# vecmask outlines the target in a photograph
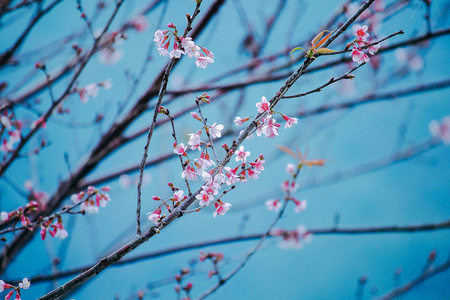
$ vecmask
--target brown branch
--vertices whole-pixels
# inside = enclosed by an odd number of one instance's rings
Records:
[[[144,149],[144,154],[139,167],[139,179],[137,187],[137,196],[136,219],[136,232],[138,236],[141,235],[140,217],[141,207],[141,190],[142,186],[143,176],[145,165],[148,155],[148,151],[149,147],[153,134],[162,100],[165,95],[170,73],[175,64],[178,59],[173,57],[166,68],[163,76],[161,85],[158,96],[157,104],[155,105],[152,122],[148,131],[147,140]],[[188,18],[186,27],[184,33],[183,37],[187,37],[188,34],[192,29],[191,25],[200,11],[201,0],[198,0],[196,6],[196,7],[192,16]]]

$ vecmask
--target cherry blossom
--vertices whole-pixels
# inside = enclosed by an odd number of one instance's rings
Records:
[[[196,194],[196,199],[198,199],[200,200],[199,205],[202,206],[206,206],[210,205],[210,202],[215,198],[210,194],[209,194],[203,190],[202,192],[197,195]]]
[[[195,169],[190,165],[188,165],[184,171],[182,173],[181,177],[190,180],[196,180],[197,178],[197,173]]]
[[[6,221],[9,220],[9,216],[8,212],[5,211],[1,212],[0,217],[0,218],[2,221]]]
[[[28,289],[30,286],[31,282],[26,278],[25,277],[21,283],[19,283],[19,287],[23,289]]]
[[[31,123],[31,129],[33,129],[37,127],[39,125],[41,125],[42,128],[46,128],[46,124],[45,120],[43,116],[40,117],[36,120]]]
[[[268,115],[264,120],[264,122],[261,128],[261,132],[263,135],[264,133],[266,138],[272,138],[278,135],[278,127],[282,126],[281,125],[275,122],[277,121],[271,116],[273,115]]]
[[[432,120],[429,124],[429,130],[432,135],[441,139],[444,143],[445,144],[450,144],[450,116],[446,116],[448,117],[443,118],[441,122],[435,121],[437,120]]]
[[[240,126],[241,125],[245,122],[249,120],[251,118],[246,117],[248,118],[245,118],[235,117],[234,122],[236,126]]]
[[[189,134],[190,138],[189,139],[188,145],[190,146],[191,150],[197,150],[195,149],[201,150],[200,146],[201,144],[201,135],[202,131],[201,130],[194,134]]]
[[[298,187],[298,184],[294,181],[290,182],[288,179],[281,184],[281,188],[283,192],[288,193],[295,193]]]
[[[182,143],[180,144],[174,144],[174,148],[173,152],[178,155],[187,156],[186,149],[187,151],[187,147]]]
[[[201,166],[199,167],[204,170],[210,167],[215,164],[210,158],[209,154],[202,152],[200,158],[196,159],[197,163]]]
[[[148,216],[149,214],[148,219],[154,223],[157,227],[160,223],[161,219],[161,208],[158,207],[154,212],[150,212],[149,211]]]
[[[10,152],[14,149],[13,148],[12,144],[5,139],[3,139],[3,141],[0,147],[0,151],[5,152]]]
[[[261,99],[261,102],[258,102],[256,105],[258,112],[258,113],[269,112],[270,110],[270,103],[271,102],[267,101],[267,98],[263,96]]]
[[[200,56],[196,59],[195,63],[197,67],[202,68],[206,68],[209,64],[214,62],[215,61],[211,58],[202,54],[200,54]]]
[[[369,53],[372,55],[373,55],[379,50],[380,46],[380,44],[373,44],[375,45],[371,45],[368,49]]]
[[[295,165],[291,163],[288,163],[286,169],[286,173],[291,174],[289,175],[294,175],[296,173],[296,169],[297,169]]]
[[[212,137],[215,138],[220,138],[221,136],[221,132],[224,128],[225,127],[221,124],[217,124],[215,123],[209,127],[209,131]]]
[[[198,58],[200,55],[200,47],[198,46],[193,42],[191,37],[181,38],[182,42],[182,45],[187,55],[191,58],[193,57]]]
[[[183,196],[184,192],[185,191],[180,190],[175,192],[174,191],[173,197],[169,199],[175,202],[179,202],[184,200],[188,197],[187,196]]]
[[[232,205],[229,203],[225,203],[220,200],[217,200],[219,201],[215,203],[215,207],[216,209],[214,213],[213,214],[214,219],[218,213],[220,215],[225,215],[228,210],[229,212],[229,210]]]
[[[370,61],[369,57],[361,50],[355,47],[354,46],[350,54],[350,57],[351,55],[353,61],[358,63],[361,64],[361,63]]]
[[[68,232],[64,229],[57,229],[57,230],[54,237],[57,238],[64,239],[68,237]]]
[[[367,39],[369,36],[368,32],[367,34],[368,26],[366,25],[362,25],[364,26],[357,26],[355,30],[356,37],[358,41],[367,41]]]
[[[278,199],[273,199],[271,200],[267,200],[265,203],[269,211],[273,211],[277,212],[281,209],[282,205],[281,201]]]
[[[296,205],[294,209],[295,212],[298,213],[302,211],[306,210],[307,206],[307,201],[305,200],[299,200],[295,198],[291,197],[290,200],[292,200],[295,204]]]
[[[303,248],[304,244],[310,242],[312,238],[311,234],[307,230],[303,225],[299,225],[296,229],[291,231],[287,231],[280,229],[275,229],[271,231],[271,234],[275,236],[280,236],[282,239],[279,244],[279,248],[286,249],[290,248],[299,250]]]
[[[103,49],[102,49],[99,54],[99,60],[102,64],[110,66],[115,64],[119,62],[122,58],[124,53],[122,49],[118,49],[111,47],[107,47]]]
[[[236,161],[237,161],[241,160],[243,164],[244,163],[246,162],[246,156],[247,158],[250,154],[250,152],[244,150],[244,146],[242,145],[241,145],[238,150],[235,151],[236,159],[235,157]]]
[[[179,58],[182,56],[180,55],[185,55],[186,53],[182,50],[178,49],[178,47],[177,43],[174,43],[174,47],[172,51],[170,51],[169,56],[171,58]]]
[[[298,119],[296,118],[291,118],[285,115],[282,115],[283,119],[286,121],[285,125],[285,129],[289,128],[287,127],[292,127],[293,125],[298,123]]]
[[[257,173],[260,173],[260,171],[264,170],[264,166],[265,160],[264,162],[264,157],[261,155],[255,162],[251,162],[250,165],[254,168]]]
[[[133,19],[131,23],[134,29],[140,32],[144,31],[147,29],[148,25],[147,19],[143,15],[139,15]]]

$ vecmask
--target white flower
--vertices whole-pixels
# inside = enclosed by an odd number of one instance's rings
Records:
[[[215,61],[211,58],[207,56],[203,56],[201,53],[200,55],[196,60],[195,62],[197,67],[202,68],[206,68],[209,64],[214,62]]]
[[[22,282],[23,283],[19,283],[19,287],[23,289],[28,289],[30,286],[31,282],[27,280],[29,279],[25,278],[24,278]]]
[[[225,127],[221,124],[216,125],[216,123],[214,123],[214,124],[210,126],[210,133],[213,138],[220,138],[221,136],[221,130],[225,129],[223,128]]]

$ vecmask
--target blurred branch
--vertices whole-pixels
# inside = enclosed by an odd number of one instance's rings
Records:
[[[450,228],[450,220],[442,222],[417,225],[400,226],[396,225],[380,227],[344,228],[335,228],[337,227],[326,228],[308,229],[308,232],[314,235],[354,235],[377,234],[393,234],[416,233],[429,231],[446,230]],[[213,246],[251,241],[260,239],[266,234],[262,233],[241,235],[201,242],[186,244],[179,246],[151,252],[129,258],[125,258],[111,265],[116,267],[146,260],[153,259],[186,251]],[[47,275],[37,275],[28,279],[33,283],[49,281],[75,275],[85,271],[94,265],[90,265]],[[15,283],[21,281],[20,278],[15,280],[7,280],[5,281]],[[268,237],[272,237],[270,234]]]
[[[27,27],[19,37],[11,48],[0,55],[0,70],[7,64],[10,59],[14,54],[21,46],[24,41],[33,28],[38,22],[38,21],[54,8],[58,4],[63,0],[56,0],[42,10],[39,3],[35,16],[29,23]]]
[[[396,298],[406,293],[423,282],[440,273],[445,271],[450,268],[450,259],[446,259],[448,260],[442,264],[435,267],[431,267],[424,272],[418,277],[405,284],[404,285],[394,289],[378,298],[378,300],[387,300]]]

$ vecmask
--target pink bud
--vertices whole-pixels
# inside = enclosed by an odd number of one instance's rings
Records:
[[[192,283],[188,283],[183,289],[187,292],[189,292],[192,288],[193,287]]]
[[[176,28],[176,27],[172,22],[167,25],[169,28]]]

